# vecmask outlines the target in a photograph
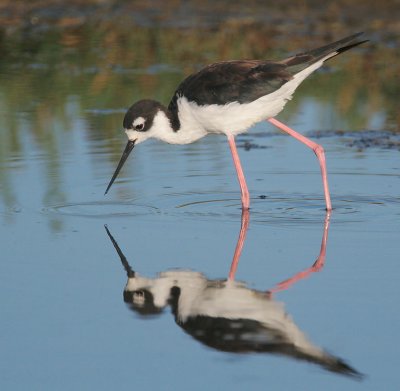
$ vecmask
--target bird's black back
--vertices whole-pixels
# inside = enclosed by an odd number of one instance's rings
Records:
[[[322,47],[307,52],[301,53],[278,62],[266,60],[239,60],[214,63],[187,77],[178,87],[169,105],[168,109],[173,113],[177,112],[177,101],[180,96],[184,96],[190,101],[202,105],[223,105],[233,102],[248,103],[277,90],[284,84],[293,78],[293,76],[331,53],[338,54],[364,42],[358,42],[346,45],[363,33],[358,33]]]

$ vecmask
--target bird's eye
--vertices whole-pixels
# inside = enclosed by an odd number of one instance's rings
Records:
[[[143,305],[145,301],[145,296],[144,291],[140,290],[138,290],[133,292],[133,301],[134,303],[139,305]]]
[[[140,131],[143,129],[144,125],[143,123],[139,124],[138,124],[134,126],[135,130]]]

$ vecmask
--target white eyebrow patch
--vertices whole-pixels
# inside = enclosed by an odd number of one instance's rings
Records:
[[[134,127],[138,125],[143,124],[146,122],[146,119],[142,117],[138,117],[133,121],[133,125],[132,123],[133,127]]]

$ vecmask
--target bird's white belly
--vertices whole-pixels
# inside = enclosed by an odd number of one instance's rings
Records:
[[[294,92],[300,83],[311,73],[322,65],[324,58],[308,67],[294,76],[293,79],[282,85],[279,89],[252,102],[242,104],[238,102],[232,102],[225,105],[199,105],[194,102],[188,100],[183,96],[178,99],[179,118],[181,123],[180,133],[190,132],[193,136],[208,133],[220,133],[230,135],[236,135],[245,132],[253,125],[263,120],[276,116],[284,107],[287,102],[291,99]]]
[[[232,102],[225,105],[206,105],[200,106],[193,102],[188,101],[183,97],[178,101],[181,124],[181,133],[198,128],[199,132],[227,134],[237,135],[246,131],[254,124],[277,114],[283,107],[285,102],[277,104],[273,107],[261,101],[261,98],[251,103],[241,104],[237,102]]]

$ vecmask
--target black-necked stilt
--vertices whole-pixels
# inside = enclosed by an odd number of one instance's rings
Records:
[[[280,354],[297,359],[311,362],[319,365],[330,371],[358,378],[363,376],[345,362],[312,343],[299,328],[285,310],[284,304],[275,300],[271,293],[286,289],[293,283],[323,266],[324,254],[320,253],[317,262],[310,268],[277,285],[275,289],[268,291],[261,291],[248,288],[245,283],[234,281],[232,274],[232,266],[229,278],[225,280],[211,280],[206,278],[204,274],[196,271],[173,270],[160,273],[156,278],[149,278],[141,275],[133,270],[106,226],[107,233],[119,255],[121,261],[126,271],[128,279],[123,294],[124,300],[132,310],[144,316],[154,316],[160,313],[169,305],[177,323],[186,332],[198,341],[214,349],[235,353],[267,353]],[[327,214],[321,248],[325,248],[329,219]],[[243,235],[239,235],[235,253],[240,246]],[[248,221],[249,210],[245,210],[243,218]],[[242,222],[241,232],[247,229],[246,223]]]
[[[234,137],[265,118],[279,128],[297,139],[313,150],[318,158],[321,170],[327,211],[332,209],[328,185],[324,150],[321,146],[303,136],[274,118],[283,108],[301,82],[327,60],[345,51],[366,41],[352,42],[363,33],[357,33],[325,46],[293,56],[281,61],[257,60],[229,61],[212,64],[186,78],[178,87],[168,107],[154,100],[141,100],[130,107],[123,120],[123,125],[129,140],[105,193],[107,193],[134,146],[150,138],[155,138],[173,144],[186,144],[191,143],[211,133],[227,135],[241,190],[243,209],[248,209],[250,204],[249,193],[237,151]]]

